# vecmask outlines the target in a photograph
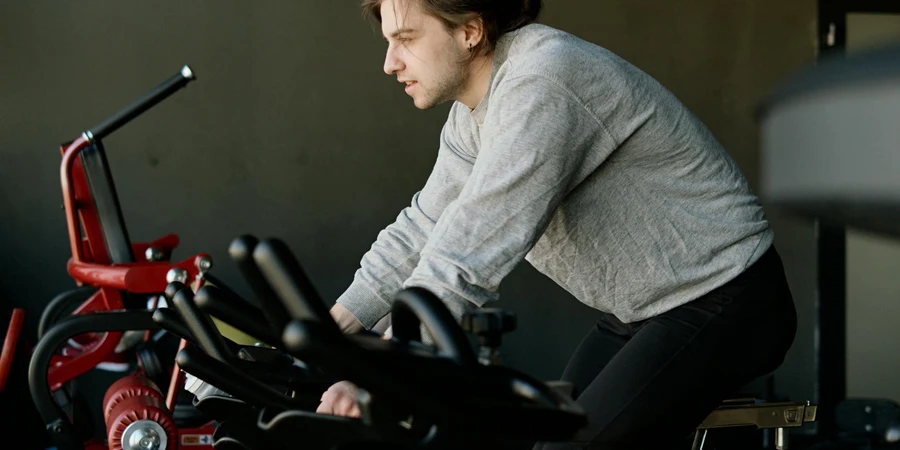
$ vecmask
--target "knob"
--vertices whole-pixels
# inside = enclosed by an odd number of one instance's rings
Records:
[[[461,326],[465,331],[474,335],[478,338],[478,342],[480,346],[492,348],[500,347],[502,334],[515,330],[517,324],[515,314],[498,308],[482,308],[469,311],[463,315]]]
[[[516,327],[516,317],[514,313],[502,310],[498,308],[482,308],[466,312],[462,319],[462,326],[465,331],[479,337],[497,334],[498,335],[509,332],[514,331]]]
[[[197,258],[196,263],[198,269],[201,273],[205,273],[209,271],[212,267],[213,263],[211,257],[207,256],[201,256]]]
[[[182,283],[186,283],[189,275],[186,270],[178,267],[176,267],[169,270],[166,275],[166,279],[167,283],[178,282]]]
[[[463,315],[461,325],[465,331],[476,336],[479,344],[478,355],[478,362],[483,365],[497,365],[501,364],[499,348],[501,344],[503,333],[510,332],[516,329],[516,316],[512,313],[496,308],[482,308],[469,311]]]
[[[145,257],[147,261],[151,262],[160,261],[164,259],[165,253],[161,250],[157,248],[153,247],[148,247],[145,252]]]

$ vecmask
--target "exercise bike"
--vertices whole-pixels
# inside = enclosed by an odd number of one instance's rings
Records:
[[[196,79],[191,67],[185,67],[116,114],[61,147],[60,179],[71,254],[66,269],[78,287],[58,295],[43,311],[39,325],[39,339],[30,358],[29,385],[34,403],[52,439],[60,450],[73,449],[139,448],[142,434],[159,431],[140,428],[141,417],[153,413],[168,417],[167,427],[177,431],[167,448],[179,448],[178,443],[201,444],[209,439],[213,428],[197,410],[179,398],[182,375],[174,364],[173,357],[181,343],[160,329],[151,319],[152,313],[161,303],[167,282],[178,280],[197,287],[214,278],[210,273],[212,258],[202,252],[173,263],[171,258],[180,241],[176,234],[168,234],[148,242],[132,242],[126,226],[107,158],[104,140],[120,128]],[[94,369],[105,366],[126,375],[139,374],[151,383],[136,384],[123,381],[112,384],[106,393],[107,400],[120,407],[116,412],[104,406],[102,413],[108,435],[98,438],[93,436],[91,408],[77,389],[76,379]],[[202,444],[191,448],[213,448]]]

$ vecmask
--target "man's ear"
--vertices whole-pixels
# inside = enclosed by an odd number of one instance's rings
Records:
[[[466,21],[462,27],[464,32],[465,41],[465,45],[471,44],[471,47],[476,47],[483,42],[486,38],[483,19],[480,15],[474,15]]]

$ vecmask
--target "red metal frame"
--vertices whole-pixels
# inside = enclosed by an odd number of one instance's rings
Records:
[[[159,248],[165,254],[165,260],[152,262],[144,260],[135,263],[119,264],[111,264],[104,243],[98,215],[93,203],[90,190],[80,160],[77,156],[92,143],[82,135],[68,146],[61,148],[62,158],[60,176],[70,244],[72,255],[67,267],[70,274],[78,283],[112,288],[137,293],[159,293],[164,291],[166,286],[165,275],[172,268],[179,267],[187,271],[190,279],[196,279],[199,274],[197,263],[198,259],[208,255],[202,252],[173,265],[167,258],[179,243],[178,235],[170,234],[149,243],[132,244],[133,252],[141,258],[146,249],[152,246]]]
[[[186,378],[178,366],[176,361],[170,376],[170,383],[166,398],[166,406],[173,412],[177,398],[178,391],[182,388]],[[188,344],[187,340],[181,339],[179,343],[178,352],[184,349]]]
[[[25,311],[19,308],[15,308],[12,313],[10,323],[3,343],[2,352],[0,352],[0,393],[4,390],[7,379],[11,368],[12,362],[19,336],[21,332]]]
[[[72,255],[67,264],[67,271],[78,285],[88,285],[97,287],[98,291],[72,314],[125,309],[121,291],[139,294],[158,294],[164,292],[167,284],[166,275],[172,268],[183,268],[188,275],[188,284],[199,279],[199,260],[209,254],[200,253],[176,263],[169,262],[170,256],[179,243],[178,235],[169,234],[151,242],[133,243],[132,248],[138,262],[119,264],[111,263],[105,244],[99,218],[79,155],[93,142],[84,134],[66,146],[60,146],[61,155],[60,178],[70,246]],[[48,379],[51,390],[57,390],[66,382],[86,373],[113,354],[123,333],[117,332],[99,333],[98,339],[82,352],[71,356],[55,355],[49,370]],[[158,248],[164,255],[162,261],[146,261],[144,254],[148,247]]]
[[[166,275],[173,268],[183,268],[188,275],[188,285],[201,282],[198,261],[209,254],[201,253],[173,264],[168,260],[180,241],[177,235],[169,234],[150,242],[132,243],[132,249],[138,263],[112,264],[105,245],[99,219],[79,155],[91,142],[83,135],[67,146],[61,147],[62,159],[60,177],[69,238],[72,255],[67,264],[67,270],[78,285],[96,286],[99,290],[76,309],[73,314],[125,309],[121,291],[139,294],[158,294],[164,292],[167,284]],[[48,373],[48,384],[51,390],[57,390],[65,383],[91,370],[113,353],[122,336],[122,332],[104,332],[82,352],[67,356],[59,354],[53,356]],[[178,443],[173,443],[173,449],[188,448],[198,450],[209,450],[213,448],[211,438],[215,430],[214,424],[210,423],[200,427],[178,429]],[[170,411],[174,411],[175,395],[183,382],[183,375],[177,365],[172,369],[171,382],[166,404]],[[144,254],[150,246],[159,250],[164,254],[162,261],[146,261]],[[99,440],[91,440],[85,443],[85,449],[107,448]],[[178,349],[188,344],[183,339]]]
[[[69,145],[61,148],[62,158],[60,177],[72,256],[67,265],[68,272],[78,285],[97,286],[97,292],[75,310],[73,315],[99,311],[113,311],[123,309],[122,291],[138,294],[157,294],[164,292],[167,284],[166,275],[172,268],[182,268],[188,275],[188,285],[202,282],[198,261],[209,254],[200,253],[174,264],[168,260],[179,243],[178,235],[169,234],[150,242],[132,243],[132,251],[139,262],[123,264],[112,264],[103,238],[103,232],[79,154],[92,143],[84,135]],[[59,389],[66,382],[91,370],[113,353],[122,336],[122,332],[108,332],[99,334],[99,339],[84,351],[73,356],[55,355],[51,361],[47,379],[51,390]],[[196,428],[179,428],[178,441],[172,445],[175,449],[186,448],[201,450],[211,450],[214,424],[210,423]],[[177,365],[173,369],[166,404],[170,411],[174,411],[175,395],[184,381],[184,377]],[[164,253],[161,261],[146,261],[143,256],[150,246]],[[85,448],[107,448],[94,441],[88,441]],[[188,343],[182,339],[179,350]]]

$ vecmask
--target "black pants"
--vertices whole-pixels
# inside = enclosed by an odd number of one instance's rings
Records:
[[[576,400],[588,414],[589,425],[579,442],[559,443],[539,443],[535,449],[602,449],[606,450],[645,449],[662,450],[688,448],[684,443],[701,421],[726,398],[737,393],[743,386],[779,367],[793,342],[796,330],[796,313],[780,257],[772,247],[760,260],[734,280],[702,297],[651,319],[637,323],[624,324],[611,315],[603,317],[589,332],[575,352],[561,378],[574,384]]]

